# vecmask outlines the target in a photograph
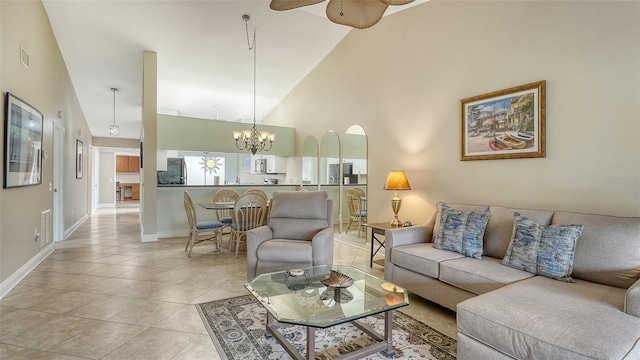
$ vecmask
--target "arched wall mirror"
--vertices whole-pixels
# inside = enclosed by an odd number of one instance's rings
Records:
[[[302,176],[301,176],[303,188],[310,190],[316,190],[319,183],[318,178],[318,159],[319,155],[317,139],[313,136],[307,136],[303,144],[302,151]]]
[[[366,230],[362,226],[366,221],[367,189],[367,161],[368,157],[367,150],[367,138],[366,133],[362,127],[358,125],[354,125],[346,130],[343,141],[343,156],[342,160],[343,166],[343,183],[342,212],[345,224],[343,224],[344,233],[351,239],[359,243],[366,243]],[[358,194],[361,200],[358,204],[349,204],[349,199],[346,195],[346,191],[353,188]]]
[[[329,130],[323,136],[320,145],[320,167],[319,179],[322,190],[327,191],[329,198],[333,199],[334,217],[334,224],[339,224],[340,214],[340,205],[341,201],[340,192],[340,143],[338,135],[335,131]]]

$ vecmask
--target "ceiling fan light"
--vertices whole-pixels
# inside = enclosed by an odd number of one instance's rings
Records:
[[[378,0],[363,1],[359,0],[330,0],[326,9],[326,14],[330,21],[338,24],[345,25],[360,29],[364,29],[372,26],[379,22],[389,5],[385,2]]]
[[[269,7],[273,10],[280,11],[289,10],[305,6],[316,4],[326,0],[272,0]]]

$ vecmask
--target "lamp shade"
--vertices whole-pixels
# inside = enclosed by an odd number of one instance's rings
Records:
[[[384,190],[411,190],[411,188],[405,173],[403,170],[390,170],[384,186]]]

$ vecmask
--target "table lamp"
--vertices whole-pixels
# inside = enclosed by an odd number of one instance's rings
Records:
[[[403,170],[390,170],[383,190],[395,190],[395,194],[391,201],[391,205],[394,212],[394,219],[390,223],[391,226],[396,227],[402,227],[402,222],[398,218],[398,213],[400,209],[402,200],[398,195],[398,190],[411,190],[411,188],[405,173]]]

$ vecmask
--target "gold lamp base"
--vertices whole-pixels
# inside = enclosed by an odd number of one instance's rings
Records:
[[[394,219],[389,224],[393,227],[402,227],[402,223],[398,218],[398,213],[401,207],[402,200],[398,195],[397,191],[396,191],[394,196],[391,201],[391,203],[392,209],[394,213]]]

